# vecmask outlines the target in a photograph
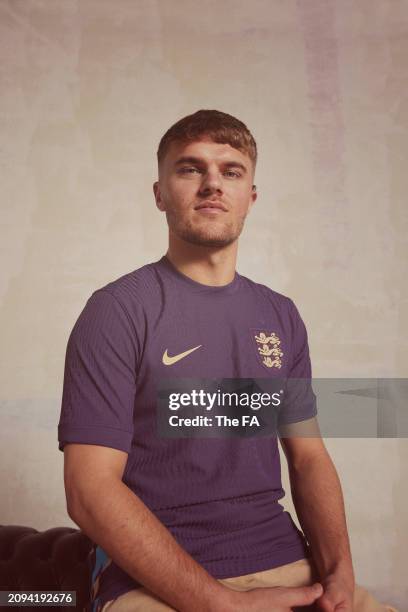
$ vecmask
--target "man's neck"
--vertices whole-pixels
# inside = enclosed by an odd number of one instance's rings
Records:
[[[185,249],[187,250],[172,249],[169,245],[166,256],[176,269],[193,280],[202,284],[212,286],[221,286],[229,284],[234,280],[235,274],[237,249],[219,250],[216,252],[211,252],[203,250],[201,253],[196,250]]]

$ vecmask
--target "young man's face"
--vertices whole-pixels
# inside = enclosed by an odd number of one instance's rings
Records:
[[[258,196],[253,188],[254,169],[251,159],[245,154],[227,144],[218,144],[206,138],[195,142],[187,144],[173,142],[166,155],[160,168],[159,181],[153,184],[157,207],[165,212],[170,231],[189,243],[205,246],[225,246],[235,241],[241,233],[246,216]],[[209,207],[215,203],[221,204],[225,210],[215,208],[199,209],[206,201]]]

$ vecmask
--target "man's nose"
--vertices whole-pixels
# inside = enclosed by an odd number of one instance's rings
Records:
[[[200,187],[200,190],[203,192],[222,191],[222,177],[218,171],[206,171],[203,175]]]

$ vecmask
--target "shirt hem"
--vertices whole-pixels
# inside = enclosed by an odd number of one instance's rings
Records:
[[[272,569],[306,558],[311,557],[306,545],[303,547],[298,545],[279,552],[279,559],[276,558],[276,554],[271,554],[255,559],[222,559],[215,561],[201,564],[214,578],[218,579],[233,578]]]
[[[58,448],[62,452],[66,443],[77,443],[97,445],[110,447],[130,453],[132,444],[133,434],[124,430],[107,427],[96,426],[84,427],[79,427],[68,424],[60,424],[58,427],[58,439],[59,443]]]

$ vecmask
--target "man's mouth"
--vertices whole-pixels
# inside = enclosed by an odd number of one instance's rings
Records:
[[[212,214],[223,212],[226,212],[227,210],[223,204],[222,202],[216,201],[204,201],[195,207],[195,211],[196,210],[203,212],[209,212]]]

